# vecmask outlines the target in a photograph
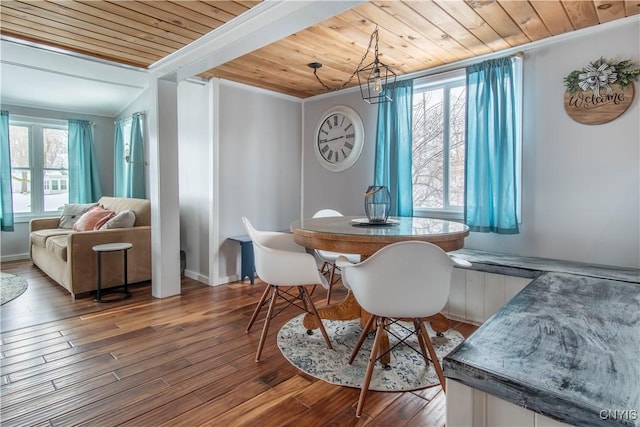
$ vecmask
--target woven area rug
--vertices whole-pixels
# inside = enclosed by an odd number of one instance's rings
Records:
[[[319,330],[314,330],[313,335],[308,335],[302,323],[304,314],[296,317],[284,325],[278,333],[277,342],[281,352],[292,364],[307,374],[333,384],[358,388],[361,387],[374,338],[374,334],[369,334],[352,365],[347,364],[348,359],[361,333],[359,320],[343,321],[322,320],[334,348],[328,349]],[[392,350],[390,368],[386,371],[378,361],[375,366],[369,390],[386,391],[410,391],[424,388],[440,383],[431,362],[427,367],[421,354],[403,344]],[[451,329],[445,333],[446,343],[433,343],[440,360],[465,339],[458,331]],[[392,329],[396,335],[403,337],[408,333],[395,324]],[[419,345],[415,335],[406,341],[419,351]],[[391,347],[399,340],[389,334]],[[427,323],[427,331],[432,338],[435,334]],[[407,322],[404,326],[411,326]]]
[[[22,278],[8,273],[0,272],[0,306],[16,298],[26,291],[28,285],[26,280]]]

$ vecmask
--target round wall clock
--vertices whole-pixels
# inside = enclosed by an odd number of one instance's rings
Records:
[[[335,106],[324,113],[318,123],[315,133],[314,150],[319,161],[327,170],[337,172],[346,170],[356,162],[362,151],[364,139],[364,127],[360,116],[351,108],[344,106]]]

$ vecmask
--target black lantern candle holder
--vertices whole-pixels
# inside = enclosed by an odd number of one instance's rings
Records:
[[[384,186],[369,186],[365,194],[365,212],[370,224],[377,224],[386,223],[388,218],[391,206],[391,198],[388,189]]]

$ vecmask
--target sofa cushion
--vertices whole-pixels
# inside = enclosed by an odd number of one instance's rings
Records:
[[[66,262],[67,260],[67,251],[68,243],[69,239],[67,235],[60,235],[56,236],[53,236],[47,239],[46,244],[46,249],[50,252],[56,257],[61,259]]]
[[[135,227],[142,226],[151,226],[150,201],[146,199],[142,199],[118,197],[110,197],[104,196],[99,199],[99,204],[105,208],[113,211],[119,213],[125,210],[132,210],[135,214]]]
[[[33,245],[45,248],[46,246],[46,241],[50,238],[56,236],[65,236],[65,237],[69,234],[75,233],[75,231],[71,229],[63,229],[60,228],[56,229],[44,229],[31,232],[30,239]]]
[[[115,216],[115,212],[105,209],[99,206],[95,206],[81,216],[76,222],[73,227],[74,230],[79,231],[85,231],[98,230],[108,221]]]
[[[90,203],[88,204],[65,204],[62,212],[59,224],[59,228],[72,229],[77,220],[85,213],[90,209],[98,205],[98,203]]]
[[[134,226],[136,219],[134,211],[128,209],[119,213],[107,221],[100,229],[103,230],[108,229],[125,228],[129,228]]]

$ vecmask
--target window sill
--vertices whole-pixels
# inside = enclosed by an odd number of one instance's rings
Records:
[[[18,214],[14,214],[14,223],[29,223],[32,219],[45,218],[49,218],[60,217],[61,211],[53,211],[51,212],[30,213],[28,214],[24,213]]]
[[[441,210],[419,209],[414,209],[413,215],[417,217],[425,217],[439,219],[444,220],[457,221],[462,222],[464,218],[464,215],[462,211],[454,210]]]

